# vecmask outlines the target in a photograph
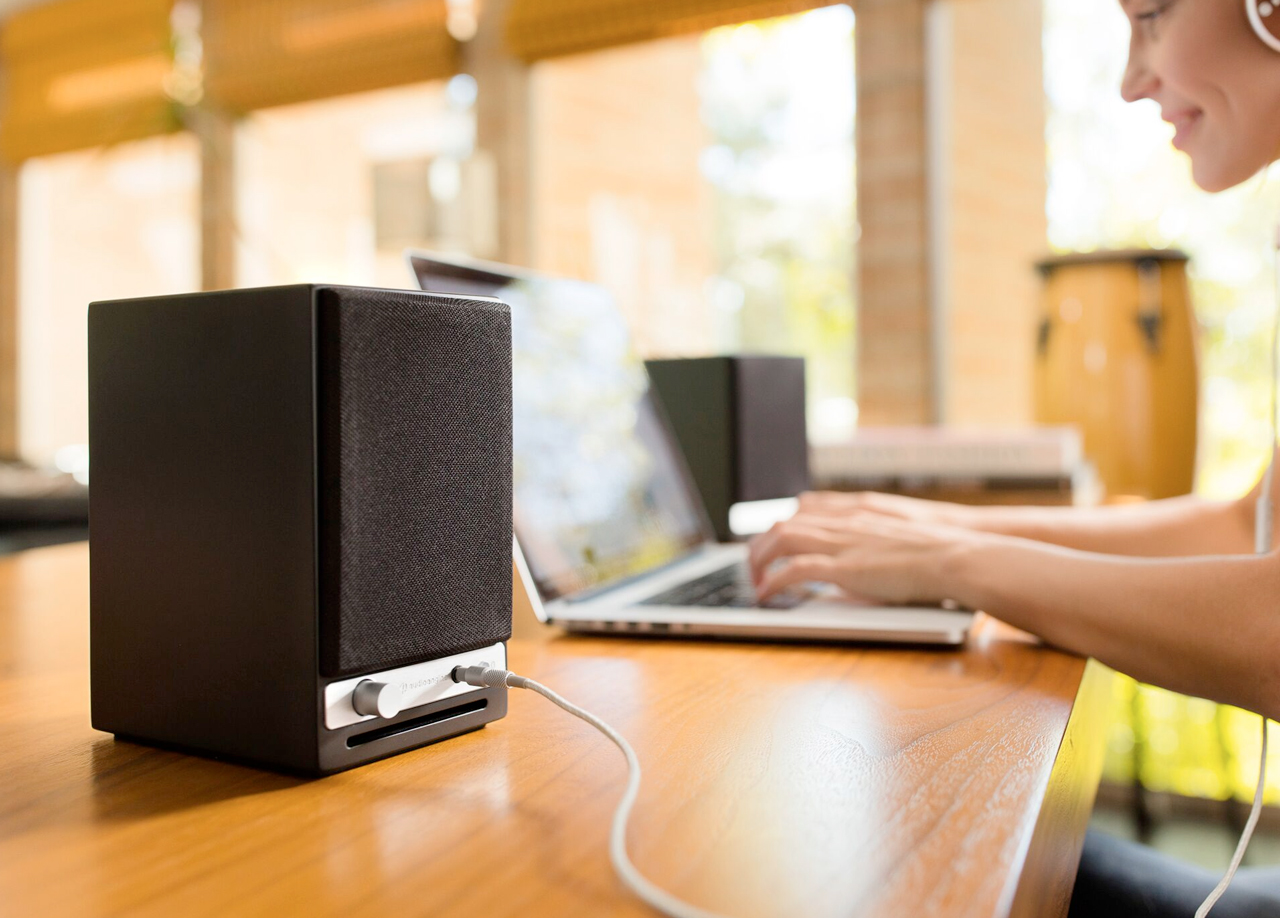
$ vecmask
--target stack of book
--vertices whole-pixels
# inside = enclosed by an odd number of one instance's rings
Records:
[[[897,427],[889,428],[860,428],[852,440],[812,446],[811,469],[814,488],[847,491],[877,491],[972,504],[1022,504],[1077,505],[1097,503],[1101,496],[1096,472],[1084,456],[1079,431],[1071,427],[1042,427],[1007,430],[986,430],[937,427]]]

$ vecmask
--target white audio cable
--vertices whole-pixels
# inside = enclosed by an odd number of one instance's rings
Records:
[[[1255,554],[1266,555],[1272,550],[1273,528],[1273,506],[1271,494],[1275,466],[1274,459],[1277,439],[1278,377],[1280,373],[1280,224],[1273,239],[1277,306],[1273,321],[1270,355],[1269,448],[1270,454],[1255,506]],[[1259,775],[1251,811],[1225,875],[1196,912],[1195,918],[1204,918],[1226,891],[1241,864],[1245,851],[1260,817],[1265,786],[1268,743],[1268,720],[1263,716]]]
[[[626,829],[630,813],[639,792],[641,773],[638,757],[626,739],[608,724],[534,680],[504,670],[477,666],[454,668],[452,675],[454,681],[481,687],[505,686],[533,691],[599,730],[621,750],[627,762],[629,774],[627,785],[613,816],[610,838],[610,855],[615,870],[621,880],[637,896],[656,910],[673,918],[723,918],[718,914],[695,907],[677,898],[659,887],[640,874],[628,857],[626,850]]]

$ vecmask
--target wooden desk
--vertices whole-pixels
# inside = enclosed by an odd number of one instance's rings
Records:
[[[629,838],[632,855],[643,873],[696,904],[736,916],[988,916],[1063,915],[1101,765],[1101,729],[1110,674],[987,620],[964,651],[805,647],[550,637],[512,641],[510,664],[601,715],[632,739],[646,771]],[[508,717],[478,732],[329,778],[308,781],[116,741],[89,727],[87,672],[87,549],[82,545],[43,549],[0,561],[0,915],[548,916],[651,915],[614,878],[605,852],[609,820],[626,775],[622,757],[600,735],[535,695],[512,690]]]

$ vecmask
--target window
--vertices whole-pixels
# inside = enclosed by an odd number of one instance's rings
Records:
[[[199,168],[197,142],[189,134],[177,134],[108,147],[27,160],[19,173],[19,445],[24,458],[43,464],[51,463],[62,448],[83,446],[88,440],[86,305],[94,300],[188,292],[199,288]]]
[[[845,5],[791,16],[719,28],[698,36],[665,39],[544,61],[533,69],[533,262],[541,270],[595,280],[609,289],[630,321],[637,345],[646,357],[753,351],[804,355],[808,360],[810,434],[833,437],[851,432],[853,420],[854,107],[853,12]]]
[[[1170,147],[1171,127],[1161,121],[1155,102],[1124,103],[1117,92],[1127,51],[1128,30],[1116,4],[1107,0],[1049,0],[1046,19],[1046,68],[1049,105],[1049,228],[1051,245],[1060,250],[1135,247],[1178,247],[1190,254],[1191,292],[1201,333],[1200,367],[1202,402],[1197,492],[1217,497],[1237,497],[1254,483],[1268,454],[1268,338],[1275,307],[1270,249],[1275,214],[1280,211],[1280,170],[1222,194],[1208,195],[1193,186],[1186,157]]]
[[[405,247],[416,246],[490,256],[496,244],[492,169],[474,154],[474,85],[467,76],[444,82],[432,82],[262,110],[249,114],[236,130],[237,281],[244,286],[304,282],[324,282],[406,288],[411,280],[403,255]]]

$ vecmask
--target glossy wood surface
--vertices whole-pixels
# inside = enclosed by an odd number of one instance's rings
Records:
[[[598,714],[631,738],[646,771],[629,838],[634,860],[650,878],[700,906],[737,916],[996,916],[1063,912],[1101,750],[1074,741],[1057,757],[1086,664],[987,620],[962,651],[595,639],[546,635],[512,641],[510,664]],[[615,879],[605,853],[609,820],[626,776],[621,755],[597,733],[535,695],[512,690],[509,717],[475,733],[328,778],[306,780],[117,741],[88,725],[87,549],[68,545],[0,560],[0,915],[472,915],[499,916],[648,915]],[[1102,711],[1097,689],[1081,693],[1072,735],[1096,735]]]

